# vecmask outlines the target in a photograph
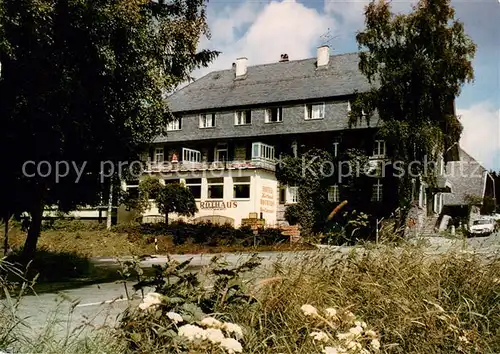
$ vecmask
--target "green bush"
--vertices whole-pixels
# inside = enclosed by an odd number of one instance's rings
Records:
[[[285,211],[285,219],[289,224],[290,225],[297,225],[300,219],[301,214],[301,210],[299,205],[298,204],[294,204],[287,207]]]

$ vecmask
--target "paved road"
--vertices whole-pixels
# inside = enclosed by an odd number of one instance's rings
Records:
[[[47,321],[53,319],[50,315],[55,315],[55,319],[60,322],[61,334],[65,334],[68,324],[71,331],[83,323],[90,322],[95,326],[108,325],[113,325],[118,317],[129,304],[126,300],[126,296],[123,284],[111,283],[88,286],[63,291],[64,297],[79,302],[74,309],[72,318],[68,320],[68,314],[71,304],[68,300],[62,302],[59,295],[47,293],[36,296],[27,296],[21,301],[19,313],[33,329],[31,333],[38,333],[44,328]],[[427,254],[440,254],[451,249],[456,249],[483,254],[500,254],[500,233],[488,237],[472,238],[464,240],[451,240],[440,237],[427,238]],[[262,266],[270,265],[279,259],[287,260],[298,259],[327,251],[332,256],[339,256],[353,251],[353,247],[334,247],[324,246],[319,250],[292,252],[263,252],[258,254],[262,259]],[[180,262],[191,259],[192,270],[198,271],[201,267],[207,266],[214,255],[174,255],[170,257]],[[228,253],[219,255],[233,266],[250,258],[252,254],[247,253],[232,254]],[[163,256],[155,256],[141,262],[141,267],[148,268],[155,264],[165,264],[167,257]],[[116,266],[116,260],[111,258],[97,258],[92,260],[98,266]],[[133,281],[127,284],[128,289],[132,289]],[[364,251],[357,247],[356,251]]]

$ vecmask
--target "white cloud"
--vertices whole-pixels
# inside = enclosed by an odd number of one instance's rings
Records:
[[[500,109],[496,108],[489,102],[482,102],[473,105],[466,109],[457,109],[457,113],[461,118],[464,129],[460,144],[466,151],[480,162],[488,169],[492,168],[500,171]]]
[[[294,0],[273,1],[264,5],[249,0],[245,3],[235,6],[228,6],[221,12],[208,12],[208,22],[212,35],[212,39],[202,41],[200,47],[213,49],[223,52],[209,67],[194,72],[193,77],[198,78],[213,70],[229,69],[237,57],[244,56],[248,58],[249,65],[254,65],[279,61],[281,54],[288,54],[290,60],[304,59],[315,55],[314,49],[320,44],[321,35],[329,30],[334,30],[337,24],[334,18],[329,15],[307,7]],[[242,34],[238,32],[247,30]]]

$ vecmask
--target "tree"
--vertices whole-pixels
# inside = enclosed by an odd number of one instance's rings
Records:
[[[168,226],[169,220],[169,213],[176,213],[182,216],[193,216],[198,211],[194,197],[189,189],[179,183],[169,183],[161,189],[156,197],[155,201],[160,213],[165,214],[165,222]]]
[[[74,0],[3,0],[0,4],[0,62],[2,66],[0,116],[2,128],[0,132],[0,157],[5,167],[2,171],[2,194],[1,203],[8,205],[1,208],[5,215],[21,210],[29,213],[31,221],[23,251],[24,260],[33,258],[40,231],[44,206],[54,205],[64,212],[81,205],[99,203],[98,192],[110,191],[102,181],[117,177],[118,162],[136,160],[142,148],[163,131],[166,124],[173,119],[163,97],[189,78],[190,72],[197,67],[205,66],[218,55],[217,51],[197,50],[200,37],[209,34],[205,19],[205,0],[175,0],[171,1],[127,0],[80,1]]]
[[[477,47],[466,34],[462,23],[454,19],[454,12],[449,0],[420,0],[411,13],[395,15],[390,12],[390,3],[380,0],[369,4],[365,9],[365,20],[366,28],[357,34],[356,38],[361,51],[359,69],[374,86],[367,92],[359,93],[352,107],[350,122],[352,126],[363,120],[369,121],[376,113],[383,124],[380,133],[391,148],[392,159],[399,162],[406,172],[398,181],[398,197],[401,213],[396,227],[405,223],[410,208],[412,195],[412,178],[409,173],[410,168],[413,176],[421,176],[429,185],[434,186],[436,172],[430,167],[428,175],[423,175],[422,164],[426,159],[435,161],[437,156],[458,141],[461,135],[462,127],[454,112],[454,99],[460,92],[462,85],[473,80],[472,60]],[[420,165],[410,163],[417,160]]]

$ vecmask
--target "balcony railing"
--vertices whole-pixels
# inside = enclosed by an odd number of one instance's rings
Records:
[[[209,170],[220,170],[227,169],[231,170],[238,169],[263,169],[273,171],[276,169],[276,162],[274,161],[259,159],[253,159],[251,160],[219,161],[209,162],[188,162],[184,161],[174,162],[170,162],[166,161],[161,163],[151,162],[146,163],[145,172],[169,172],[186,171]]]

